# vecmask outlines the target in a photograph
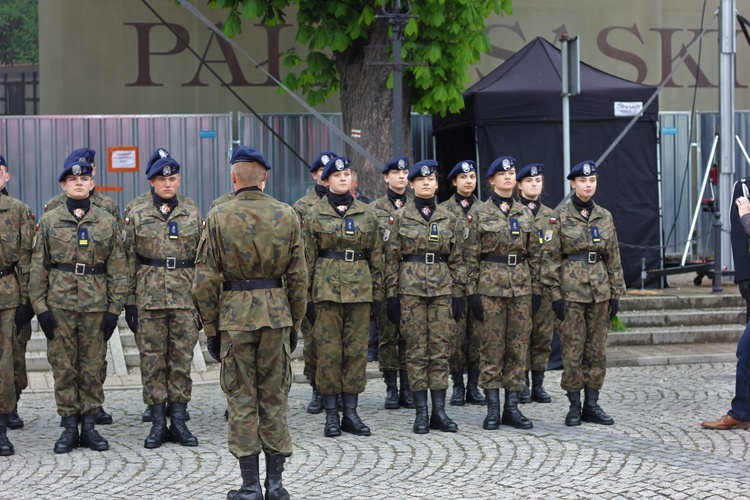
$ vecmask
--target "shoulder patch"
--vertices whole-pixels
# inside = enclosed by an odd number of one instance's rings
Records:
[[[48,205],[46,203],[43,208],[43,211],[46,213],[48,209]]]
[[[390,229],[386,229],[383,235],[383,241],[386,242],[389,240],[390,233]]]
[[[393,216],[390,216],[388,222],[389,224],[393,224],[395,219],[394,218]]]
[[[201,220],[202,229],[205,229],[206,225],[206,220],[204,219]]]
[[[470,223],[472,220],[472,215],[467,215],[466,219],[468,220],[466,221]]]
[[[127,225],[129,225],[130,222],[130,218],[129,217],[125,217],[124,222]]]
[[[557,218],[555,217],[550,217],[549,222],[551,224],[556,224],[557,222]]]
[[[547,242],[551,241],[553,236],[553,232],[551,229],[547,229],[544,235],[544,241]]]
[[[31,220],[35,220],[35,214],[33,212],[29,211],[27,213],[27,218]]]
[[[37,223],[35,225],[35,231],[38,231],[40,227],[40,225],[41,224]]]

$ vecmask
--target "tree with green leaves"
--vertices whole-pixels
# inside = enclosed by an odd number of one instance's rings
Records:
[[[393,125],[392,66],[379,64],[390,58],[390,29],[386,20],[377,16],[383,12],[383,3],[367,0],[207,0],[210,6],[229,10],[222,30],[230,37],[241,32],[243,18],[273,26],[283,23],[296,10],[297,31],[296,42],[307,51],[303,54],[295,46],[284,53],[284,65],[293,70],[282,79],[289,89],[301,91],[310,105],[322,104],[335,93],[339,94],[345,131],[361,129],[360,144],[383,163],[393,157]],[[512,13],[512,0],[422,0],[411,3],[412,15],[405,27],[402,55],[405,62],[427,64],[403,66],[403,135],[404,153],[410,156],[411,132],[410,111],[443,115],[460,111],[463,107],[462,93],[470,79],[468,68],[479,61],[481,54],[491,49],[485,21],[493,13]],[[386,189],[378,170],[360,155],[350,151],[348,155],[363,180],[362,184],[370,194],[380,194]],[[386,0],[386,8],[393,10],[392,1]],[[402,0],[402,6],[407,6],[407,0]]]
[[[0,0],[0,63],[11,66],[20,63],[34,64],[39,62],[38,25],[38,0]]]

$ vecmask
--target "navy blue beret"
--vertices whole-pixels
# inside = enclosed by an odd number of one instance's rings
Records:
[[[495,173],[503,171],[508,171],[515,168],[516,162],[516,158],[509,156],[501,156],[492,162],[486,176],[487,179],[491,178]]]
[[[455,178],[462,173],[477,172],[477,167],[476,163],[472,160],[463,160],[455,165],[449,173],[446,179],[449,181]]]
[[[154,163],[160,159],[164,158],[168,158],[172,155],[164,148],[157,148],[152,154],[149,159],[146,167],[145,174],[148,175]]]
[[[0,157],[0,166],[6,166],[7,168],[7,164],[5,159],[1,154]]]
[[[63,164],[66,165],[70,162],[78,162],[82,161],[90,164],[94,164],[96,152],[92,149],[88,148],[79,148],[70,153]]]
[[[247,146],[241,145],[233,150],[230,162],[232,165],[239,162],[254,162],[262,164],[266,170],[270,170],[271,166],[268,164],[264,155],[254,148]]]
[[[544,165],[539,163],[532,163],[527,165],[517,172],[516,178],[517,182],[521,180],[526,177],[534,177],[538,176],[543,175],[544,171]]]
[[[154,176],[162,176],[166,177],[178,174],[180,170],[180,165],[175,159],[171,157],[161,158],[154,163],[147,175],[147,179],[151,180]]]
[[[324,168],[332,159],[337,157],[336,153],[329,151],[321,153],[311,165],[309,169],[311,173],[315,171],[320,168]]]
[[[404,156],[400,156],[392,159],[387,162],[384,167],[382,171],[383,174],[387,174],[391,170],[408,170],[410,166],[408,157]]]
[[[58,178],[58,182],[63,182],[67,176],[71,175],[76,176],[88,176],[92,175],[93,169],[92,165],[86,161],[70,160],[65,163],[63,170]]]
[[[567,177],[568,180],[571,180],[577,177],[584,177],[589,176],[596,175],[596,163],[590,160],[588,160],[578,164],[573,167]]]
[[[327,163],[321,175],[321,180],[327,179],[333,172],[346,170],[350,169],[350,161],[347,157],[341,156],[337,156]]]
[[[407,179],[411,181],[418,177],[428,177],[433,174],[437,173],[438,162],[431,159],[427,159],[416,163],[412,166],[409,172]]]

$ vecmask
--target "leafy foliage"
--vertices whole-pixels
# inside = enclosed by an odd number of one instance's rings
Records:
[[[38,32],[38,2],[34,0],[0,0],[0,64],[13,65],[19,63],[37,63],[39,59]]]

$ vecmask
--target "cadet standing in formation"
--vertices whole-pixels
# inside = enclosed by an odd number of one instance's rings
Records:
[[[406,362],[406,345],[404,339],[399,334],[399,326],[388,321],[386,311],[383,308],[377,318],[379,334],[378,357],[379,368],[382,373],[386,386],[385,409],[414,408]],[[407,157],[403,156],[389,160],[382,171],[386,183],[388,187],[385,195],[370,204],[378,219],[381,237],[384,236],[390,225],[389,221],[394,214],[401,209],[410,201],[407,192],[409,161]],[[384,247],[384,258],[387,253]]]
[[[414,201],[393,216],[384,236],[386,243],[386,286],[388,319],[399,326],[407,346],[407,364],[416,413],[412,431],[418,434],[428,433],[431,428],[455,433],[459,427],[445,414],[445,399],[448,382],[450,345],[456,322],[462,314],[465,273],[463,258],[463,234],[459,234],[460,226],[450,212],[436,204],[435,195],[437,188],[437,161],[425,159],[411,167],[408,177],[415,195]],[[427,396],[429,388],[432,401],[432,416],[428,417]]]
[[[239,460],[243,483],[240,489],[229,491],[228,499],[262,499],[263,495],[259,477],[259,453],[266,453],[266,499],[288,499],[289,495],[282,485],[283,464],[293,451],[287,424],[287,396],[292,381],[290,349],[296,345],[296,334],[304,314],[307,291],[307,274],[298,218],[292,208],[263,193],[270,167],[261,153],[247,146],[239,146],[234,150],[231,161],[231,176],[236,199],[220,204],[208,214],[205,229],[198,250],[193,288],[194,299],[203,320],[210,354],[221,361],[221,385],[229,404],[229,450]]]
[[[379,234],[377,217],[369,206],[354,199],[350,192],[351,174],[349,160],[345,157],[336,157],[326,165],[320,177],[330,190],[326,202],[316,204],[308,213],[303,223],[303,236],[308,270],[310,274],[309,301],[313,303],[313,333],[317,346],[317,368],[314,380],[323,399],[326,414],[325,437],[339,436],[342,431],[366,437],[372,433],[357,414],[358,394],[364,391],[366,383],[367,348],[370,318],[379,315],[383,295],[382,286],[382,244]],[[339,421],[337,398],[341,392],[343,401],[343,419]]]
[[[6,194],[0,194],[0,282],[3,292],[0,302],[0,456],[14,455],[14,447],[8,438],[6,433],[11,415],[15,414],[16,419],[20,420],[17,414],[17,401],[20,394],[17,381],[19,377],[14,367],[17,352],[20,348],[18,338],[21,328],[30,322],[33,316],[33,310],[29,302],[28,287],[31,254],[34,237],[34,224],[32,215],[28,206]],[[5,158],[0,154],[0,191],[4,191],[10,176]],[[20,426],[16,425],[10,428],[22,427],[24,422],[20,421]]]
[[[479,362],[479,352],[480,348],[479,337],[475,332],[473,317],[464,312],[456,325],[456,331],[453,337],[449,363],[453,387],[453,393],[449,403],[453,406],[462,406],[466,403],[481,405],[486,404],[486,400],[479,390],[478,385],[480,371]],[[477,172],[476,163],[471,160],[465,160],[457,163],[448,174],[447,179],[456,189],[455,195],[441,204],[452,213],[462,224],[467,223],[481,203],[477,203],[477,198],[473,195],[477,182]],[[463,373],[465,368],[468,375],[468,383],[464,385]]]
[[[545,242],[544,263],[542,270],[542,281],[549,290],[553,309],[560,322],[563,363],[562,385],[571,404],[564,423],[569,426],[579,426],[581,421],[609,425],[615,422],[598,404],[598,398],[606,373],[606,340],[611,320],[619,310],[619,298],[625,289],[617,236],[611,213],[592,201],[597,185],[597,170],[594,161],[585,161],[573,167],[567,177],[574,194],[566,204],[556,210],[551,241]],[[582,410],[580,396],[581,388],[586,393]]]
[[[55,453],[66,453],[81,445],[99,452],[108,449],[108,442],[95,431],[96,418],[104,400],[103,384],[106,374],[106,344],[113,333],[127,293],[127,263],[123,248],[120,226],[115,218],[91,202],[90,194],[93,188],[92,165],[84,161],[68,160],[59,178],[67,197],[65,204],[49,211],[41,218],[32,260],[29,295],[40,325],[48,341],[48,359],[52,367],[58,411],[62,418],[64,430],[54,447]],[[83,415],[79,442],[77,415]]]
[[[167,155],[154,162],[147,171],[153,193],[149,200],[131,208],[125,220],[129,281],[129,292],[125,308],[129,326],[136,336],[139,351],[144,402],[149,406],[153,424],[150,432],[144,443],[145,448],[157,448],[168,439],[184,446],[198,446],[198,440],[190,432],[185,423],[186,407],[192,392],[191,366],[200,325],[189,290],[193,282],[196,252],[201,233],[202,222],[200,213],[196,207],[180,202],[177,195],[181,179],[179,162]],[[171,425],[168,431],[166,423],[166,403],[170,406]]]

